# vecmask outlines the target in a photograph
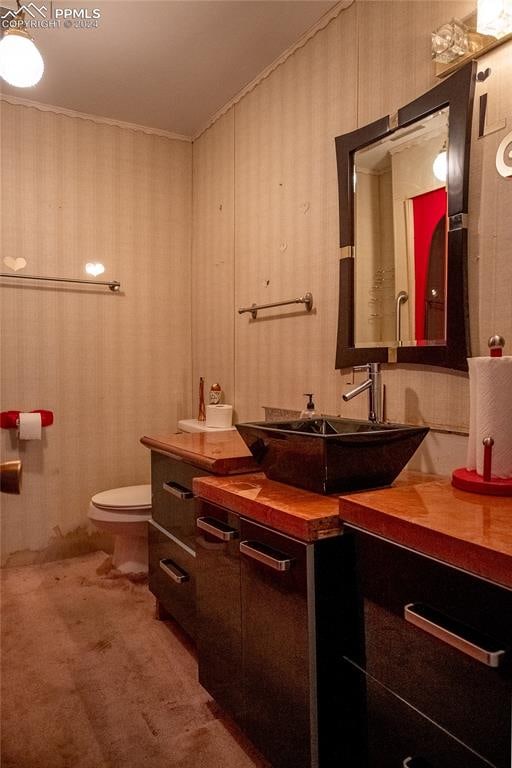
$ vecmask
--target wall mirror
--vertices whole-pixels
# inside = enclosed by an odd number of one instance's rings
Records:
[[[336,139],[340,214],[340,244],[345,253],[340,262],[340,297],[336,368],[342,368],[370,361],[423,363],[465,370],[470,353],[467,284],[467,199],[471,126],[476,64],[471,62],[458,72],[397,112]]]

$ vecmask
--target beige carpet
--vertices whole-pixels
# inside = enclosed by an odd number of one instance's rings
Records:
[[[2,573],[2,768],[186,768],[249,768],[264,765],[234,725],[223,717],[197,680],[197,667],[192,648],[174,624],[154,619],[154,600],[145,585],[99,575],[95,572],[106,558],[102,552],[44,565],[5,569]]]

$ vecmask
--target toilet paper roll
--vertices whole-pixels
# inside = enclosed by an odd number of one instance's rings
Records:
[[[491,472],[492,476],[503,478],[512,478],[512,355],[501,357],[480,357],[468,359],[470,382],[470,427],[467,460],[467,470],[475,470],[479,475],[483,475],[483,467],[484,447],[482,442],[485,437],[493,437],[492,463]]]
[[[232,405],[224,404],[219,404],[215,405],[208,405],[206,408],[206,427],[222,428],[226,429],[232,426],[232,412],[233,410]]]
[[[42,419],[40,413],[21,412],[19,415],[19,439],[24,440],[41,440],[42,434]]]

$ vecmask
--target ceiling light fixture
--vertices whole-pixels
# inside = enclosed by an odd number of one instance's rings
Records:
[[[477,32],[486,35],[491,35],[498,39],[500,39],[506,35],[512,33],[512,0],[478,0],[477,9]]]
[[[436,65],[436,74],[440,77],[444,77],[457,69],[470,59],[475,59],[512,38],[512,0],[478,0],[478,6],[477,11],[462,19],[453,19],[449,22],[442,25],[432,33],[432,56]]]
[[[40,80],[44,71],[44,62],[40,53],[26,29],[24,14],[20,9],[19,0],[17,0],[18,11],[7,29],[3,29],[3,36],[0,42],[0,76],[12,86],[25,88],[36,85]],[[1,21],[6,21],[4,16]]]

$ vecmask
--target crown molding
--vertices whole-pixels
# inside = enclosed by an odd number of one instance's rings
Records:
[[[305,46],[307,42],[311,39],[319,32],[327,27],[342,12],[350,7],[356,0],[342,0],[328,11],[308,30],[291,46],[287,49],[224,105],[211,116],[207,122],[192,138],[194,142],[245,96],[253,90],[273,72],[298,50]]]
[[[188,142],[192,141],[191,137],[147,126],[143,126],[106,117],[103,117],[80,112],[62,107],[42,103],[7,94],[0,93],[0,102],[6,102],[14,105],[27,107],[36,109],[43,112],[49,112],[77,119],[87,120],[100,125],[105,125],[162,137],[170,139]]]

